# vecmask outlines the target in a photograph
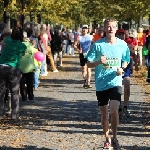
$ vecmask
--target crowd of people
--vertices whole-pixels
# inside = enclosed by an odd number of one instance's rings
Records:
[[[51,71],[55,73],[60,71],[58,71],[57,67],[62,67],[62,55],[63,46],[65,46],[68,50],[70,45],[69,34],[66,33],[66,37],[64,37],[65,32],[63,33],[57,30],[50,30],[46,24],[42,24],[39,33],[35,32],[34,28],[29,26],[24,28],[24,31],[21,27],[17,27],[11,30],[6,27],[1,34],[1,39],[0,46],[1,44],[0,57],[0,118],[3,119],[5,111],[5,105],[8,100],[9,92],[11,95],[11,102],[7,113],[10,114],[12,119],[19,119],[19,99],[21,96],[21,100],[24,101],[30,100],[30,101],[34,100],[34,91],[37,91],[38,89],[40,77],[47,76],[48,74],[47,67],[48,65],[47,60],[49,60]],[[35,54],[40,51],[43,54],[44,58],[42,61],[38,61],[35,57]],[[68,41],[64,44],[64,41]],[[59,57],[59,60],[56,58]],[[71,39],[71,34],[70,37]]]
[[[9,93],[11,93],[11,110],[10,114],[12,119],[19,119],[19,96],[21,96],[22,101],[34,100],[34,90],[38,90],[40,76],[41,77],[48,75],[47,66],[48,66],[47,59],[50,63],[51,72],[59,72],[59,67],[63,67],[63,56],[68,55],[75,56],[75,51],[79,52],[79,57],[83,80],[83,89],[92,88],[91,81],[91,68],[95,68],[95,76],[96,94],[101,115],[101,122],[106,139],[104,143],[104,148],[108,148],[112,145],[115,149],[119,147],[119,143],[117,139],[117,129],[119,118],[130,117],[130,112],[128,109],[130,93],[130,76],[133,72],[133,68],[138,72],[140,62],[138,50],[142,50],[143,58],[148,70],[147,82],[150,82],[150,34],[149,30],[144,31],[140,27],[138,33],[134,30],[117,29],[117,21],[114,19],[106,19],[103,26],[98,27],[97,29],[91,31],[88,25],[83,25],[81,30],[74,30],[63,28],[62,30],[52,29],[45,24],[41,25],[40,31],[39,33],[35,32],[33,27],[26,27],[23,31],[21,27],[17,27],[12,30],[5,28],[1,34],[1,40],[0,45],[1,45],[0,68],[0,119],[3,119],[5,111],[5,104]],[[111,140],[109,135],[108,110],[108,104],[110,105],[111,127],[113,132],[113,136]],[[34,56],[39,51],[43,53],[44,57],[43,61],[38,61]],[[124,85],[124,107],[121,103],[122,85]]]

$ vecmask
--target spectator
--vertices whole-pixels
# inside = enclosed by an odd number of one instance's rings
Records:
[[[74,40],[74,33],[73,35],[71,28],[69,31],[68,37],[69,36],[68,40],[69,38],[68,42],[67,53],[67,55],[72,54],[70,55],[75,56],[74,53],[74,46],[73,48]]]
[[[29,41],[34,40],[36,41],[35,49],[36,47],[38,50],[39,45],[38,44],[38,38],[33,36],[33,32],[32,28],[27,28],[26,33],[27,31],[27,37],[31,40]]]
[[[28,94],[28,99],[30,100],[34,100],[33,89],[34,72],[35,71],[34,56],[35,52],[36,52],[30,42],[27,38],[27,34],[28,33],[24,32],[24,42],[23,42],[26,46],[27,48],[25,52],[25,55],[21,57],[20,62],[20,68],[22,73],[22,77],[20,81],[20,93],[22,97],[22,101],[26,101],[27,100],[27,96]]]
[[[34,57],[35,70],[34,73],[33,88],[36,92],[37,91],[39,84],[39,74],[41,67],[41,62],[36,60]],[[30,41],[33,47],[35,53],[39,51],[35,48],[36,42],[37,41],[32,40]]]
[[[56,65],[62,67],[62,41],[61,37],[56,29],[54,32],[53,40],[52,38],[54,49],[54,57],[55,67]],[[59,57],[59,61],[57,65],[57,57]]]
[[[45,23],[44,25],[43,23],[42,28],[45,32],[44,32],[43,36],[46,41],[46,46],[45,44],[46,49],[46,53],[47,57],[48,58],[50,62],[51,70],[54,72],[59,72],[56,68],[55,64],[54,66],[54,61],[52,51],[50,45],[47,44],[50,42],[51,42],[52,38],[51,34],[49,30],[49,29],[48,25],[47,27]],[[47,69],[47,63],[46,66],[46,74],[48,74]]]
[[[17,27],[12,30],[12,33],[11,37],[8,37],[4,38],[4,42],[6,43],[5,47],[2,48],[2,52],[0,58],[0,119],[3,119],[4,109],[4,102],[3,98],[6,91],[6,85],[8,85],[10,89],[11,93],[11,105],[12,109],[11,118],[14,119],[19,119],[19,90],[21,74],[19,67],[20,65],[20,59],[24,53],[26,49],[26,48],[25,44],[22,43],[23,39],[23,32],[21,28],[19,27]]]
[[[63,45],[62,49],[63,51],[63,55],[67,55],[67,51],[68,41],[68,36],[65,28],[62,29],[62,34],[61,34],[63,41]]]

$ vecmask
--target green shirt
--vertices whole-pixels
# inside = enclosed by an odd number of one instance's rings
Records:
[[[20,62],[20,58],[21,58],[23,53],[25,52],[26,48],[25,44],[24,44],[18,40],[13,40],[11,37],[7,36],[4,40],[4,41],[6,44],[6,45],[2,47],[2,49],[0,59],[0,64],[4,64],[17,68],[19,68]]]
[[[19,67],[23,73],[27,73],[35,71],[34,56],[34,55],[37,51],[34,47],[29,41],[24,41],[26,42],[22,42],[26,45],[27,48],[25,52],[25,55],[22,56],[20,60],[20,67]]]

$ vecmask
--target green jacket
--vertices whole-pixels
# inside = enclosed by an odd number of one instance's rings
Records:
[[[34,57],[35,49],[32,44],[28,41],[24,41],[26,42],[22,42],[26,45],[27,48],[24,55],[21,57],[20,62],[20,67],[19,68],[21,69],[22,73],[25,73],[34,72],[35,70]]]
[[[4,41],[6,44],[6,45],[2,47],[0,59],[0,64],[5,64],[11,66],[15,68],[19,68],[20,63],[20,59],[25,51],[26,49],[26,45],[21,42],[18,40],[13,40],[10,36],[6,36],[8,37],[5,37]]]

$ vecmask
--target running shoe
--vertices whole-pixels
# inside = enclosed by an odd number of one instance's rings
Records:
[[[87,88],[92,88],[92,85],[87,85]]]
[[[111,146],[112,146],[114,150],[121,150],[119,143],[117,139],[112,139],[111,142]]]
[[[54,73],[59,72],[56,68],[55,70],[53,70]]]
[[[127,118],[131,117],[130,116],[130,111],[127,109],[123,109],[123,115]]]
[[[88,88],[87,85],[87,80],[84,80],[83,87],[84,88]]]
[[[123,111],[121,110],[118,111],[119,119],[123,119]]]
[[[103,150],[104,149],[110,149],[111,147],[111,145],[109,141],[105,141],[104,144]]]

